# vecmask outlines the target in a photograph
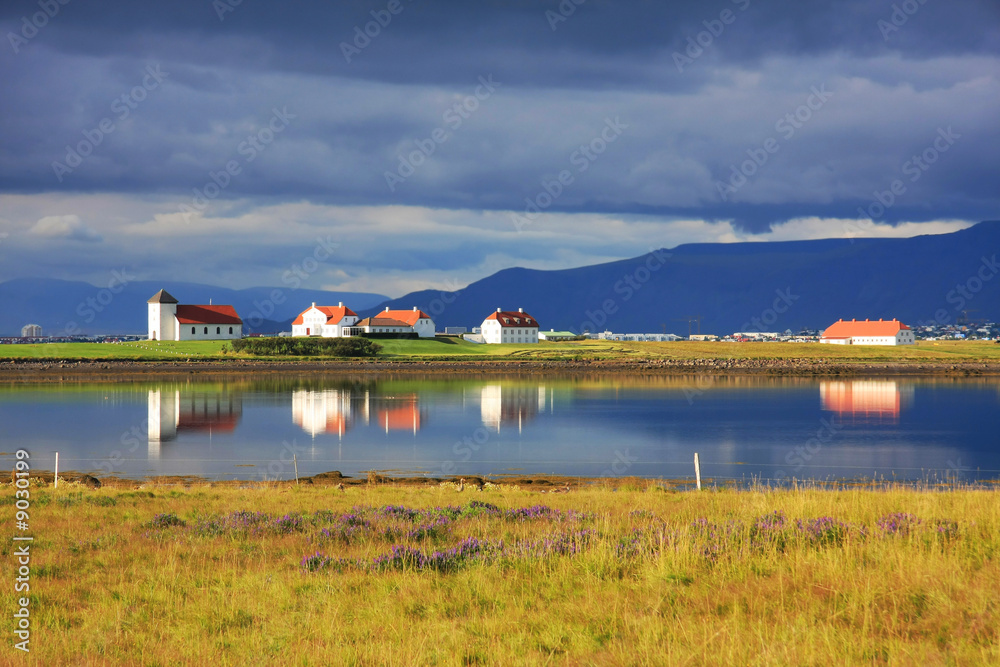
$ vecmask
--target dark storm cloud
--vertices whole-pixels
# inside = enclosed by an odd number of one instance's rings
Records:
[[[201,212],[199,197],[212,204],[238,200],[239,210],[213,210],[213,220],[277,202],[305,201],[336,206],[412,206],[443,209],[588,213],[727,221],[754,232],[796,217],[856,218],[898,179],[906,189],[876,216],[880,222],[994,218],[999,203],[997,180],[1000,26],[1000,5],[992,1],[850,0],[821,3],[722,0],[715,2],[587,1],[437,2],[414,0],[326,3],[209,2],[146,3],[69,1],[28,38],[23,18],[41,11],[35,0],[0,5],[0,81],[0,193],[117,193],[141,198],[159,196]],[[554,254],[561,245],[555,232],[551,238],[503,243],[471,239],[414,257],[401,245],[370,249],[371,261],[405,270],[466,266],[497,251],[528,260]],[[958,136],[945,150],[933,149],[941,131]],[[565,172],[572,178],[554,197],[550,185]],[[609,122],[623,127],[611,141],[601,137]],[[810,96],[817,87],[832,94],[819,105]],[[476,98],[485,80],[498,82],[493,90]],[[926,153],[935,159],[906,174]],[[71,166],[80,143],[89,154]],[[421,145],[420,164],[404,175]],[[777,151],[760,153],[770,138]],[[739,184],[738,170],[754,172]],[[255,253],[251,240],[239,252]]]

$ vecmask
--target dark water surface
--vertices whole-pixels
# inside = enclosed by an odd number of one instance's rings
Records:
[[[29,450],[34,469],[52,469],[55,451],[60,453],[60,469],[139,477],[155,475],[199,475],[215,479],[293,478],[293,451],[301,476],[335,470],[351,476],[371,470],[430,475],[531,473],[588,476],[692,477],[692,454],[699,452],[704,476],[717,479],[846,478],[881,476],[903,480],[956,478],[965,481],[1000,478],[1000,379],[843,379],[723,377],[719,378],[610,376],[578,378],[431,377],[377,380],[331,376],[278,381],[239,376],[216,382],[143,382],[42,384],[0,387],[0,449],[9,465],[17,448]]]

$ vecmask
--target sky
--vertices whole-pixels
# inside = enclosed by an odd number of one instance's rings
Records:
[[[46,277],[102,284],[123,268],[141,280],[185,280],[235,288],[281,284],[282,275],[297,267],[308,288],[382,293],[394,298],[418,289],[456,289],[507,267],[560,269],[620,259],[679,244],[945,233],[999,216],[1000,3],[990,0],[675,1],[593,0],[264,2],[260,0],[206,0],[160,3],[15,0],[0,4],[0,279]]]

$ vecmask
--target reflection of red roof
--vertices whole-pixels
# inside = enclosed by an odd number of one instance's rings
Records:
[[[823,332],[822,338],[843,338],[867,336],[894,336],[901,330],[908,330],[909,327],[897,320],[867,320],[862,321],[856,320],[847,321],[841,320],[833,324]]]
[[[176,309],[176,319],[181,324],[242,324],[242,320],[231,305],[178,305]]]
[[[308,309],[299,314],[293,322],[292,325],[300,325],[304,323],[304,315],[314,308],[327,316],[327,322],[333,324],[337,324],[346,316],[357,316],[350,308],[339,306],[334,307],[330,306],[316,306]]]
[[[485,320],[497,320],[502,327],[539,327],[537,321],[528,314],[523,312],[513,311],[492,312]]]
[[[420,427],[420,413],[416,402],[408,405],[385,410],[380,410],[378,414],[378,422],[381,427],[387,430],[418,430]]]
[[[431,319],[429,315],[419,310],[390,310],[386,309],[376,317],[386,317],[398,320],[405,323],[410,326],[415,326],[419,319]]]
[[[901,405],[901,395],[896,383],[892,381],[861,381],[841,382],[823,382],[820,386],[821,401],[823,409],[849,415],[882,416],[895,418],[899,416]]]
[[[191,416],[180,415],[178,423],[176,427],[176,431],[217,431],[230,432],[234,431],[240,420],[241,415],[228,415],[224,416],[210,415],[189,415]]]

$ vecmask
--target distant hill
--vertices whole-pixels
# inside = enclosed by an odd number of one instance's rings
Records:
[[[17,279],[0,283],[0,335],[19,335],[24,324],[33,323],[42,325],[44,335],[60,335],[77,328],[84,334],[119,333],[147,333],[147,312],[146,301],[160,289],[165,289],[183,303],[232,304],[245,322],[245,332],[267,332],[290,331],[290,321],[313,302],[331,304],[343,301],[354,309],[371,307],[388,299],[385,295],[377,294],[266,287],[259,287],[237,290],[192,283],[164,281],[129,281],[123,288],[114,283],[115,294],[106,285],[96,286],[84,282],[49,279]]]
[[[1000,320],[1000,270],[994,262],[1000,253],[1000,221],[990,221],[955,233],[899,239],[840,239],[788,242],[683,245],[622,261],[557,271],[543,271],[518,268],[503,270],[454,293],[429,290],[411,293],[359,314],[367,316],[385,307],[410,309],[414,305],[432,314],[440,331],[446,326],[478,326],[493,310],[523,308],[539,320],[543,329],[631,332],[665,332],[688,335],[688,317],[700,316],[702,333],[725,334],[743,330],[776,331],[823,328],[840,318],[898,318],[912,325],[940,317],[943,323],[954,323],[966,308],[971,319]]]

